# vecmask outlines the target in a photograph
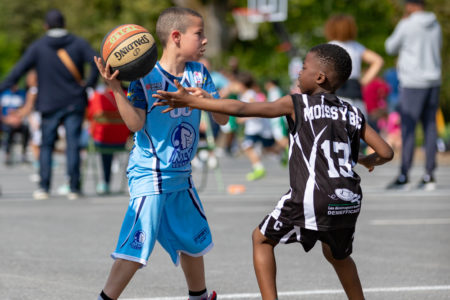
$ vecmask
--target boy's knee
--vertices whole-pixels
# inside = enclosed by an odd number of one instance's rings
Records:
[[[274,247],[278,244],[274,241],[270,239],[263,235],[258,227],[256,228],[255,228],[252,234],[253,247],[254,246],[262,245],[264,244],[268,244]]]
[[[257,227],[253,230],[252,234],[252,238],[253,244],[257,243],[261,243],[264,236],[261,233],[258,227]]]

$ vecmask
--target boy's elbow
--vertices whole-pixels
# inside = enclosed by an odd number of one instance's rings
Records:
[[[144,124],[132,123],[134,124],[126,124],[129,130],[134,133],[140,131],[143,127]]]
[[[387,163],[387,161],[391,161],[394,157],[394,153],[393,149],[389,146],[390,147],[379,156],[382,157]]]

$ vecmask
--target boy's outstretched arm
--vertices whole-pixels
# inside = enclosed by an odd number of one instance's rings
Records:
[[[158,90],[158,94],[154,94],[153,97],[164,100],[153,104],[156,106],[164,106],[168,105],[171,106],[162,112],[167,112],[175,108],[183,107],[187,107],[241,117],[254,117],[273,118],[281,116],[289,115],[295,119],[294,112],[294,106],[290,95],[285,96],[273,102],[246,103],[232,99],[221,99],[220,101],[208,98],[202,98],[191,95],[180,85],[178,81],[174,81],[179,91],[175,92],[169,92]]]
[[[370,125],[366,124],[362,130],[361,138],[376,152],[369,155],[359,155],[358,163],[363,165],[371,171],[373,170],[375,166],[380,165],[392,160],[394,153],[392,149],[378,134]]]
[[[195,87],[189,87],[185,89],[192,95],[200,97],[209,98],[213,99],[212,95],[210,94],[206,91],[201,88]],[[224,125],[228,122],[229,118],[229,116],[224,114],[216,113],[213,112],[212,115],[214,121],[220,125]]]
[[[121,117],[130,131],[135,132],[141,130],[145,123],[146,114],[145,110],[134,107],[128,100],[122,88],[120,81],[116,78],[119,73],[117,70],[111,75],[109,63],[105,67],[102,62],[102,59],[98,57],[94,57],[94,60],[101,75],[107,84],[111,89],[113,91],[115,100]]]

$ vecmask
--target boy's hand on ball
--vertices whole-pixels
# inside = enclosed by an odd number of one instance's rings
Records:
[[[102,76],[105,81],[111,88],[115,86],[121,87],[120,86],[120,82],[117,78],[119,71],[117,70],[113,73],[111,75],[111,68],[109,64],[109,63],[105,65],[103,62],[102,58],[98,57],[94,57],[94,60],[99,71],[101,76]]]

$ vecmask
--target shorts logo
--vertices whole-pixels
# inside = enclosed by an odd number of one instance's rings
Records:
[[[278,221],[276,221],[273,226],[273,229],[277,231],[279,231],[283,225],[282,222]]]
[[[338,198],[344,201],[360,204],[361,195],[354,193],[348,189],[344,188],[340,189],[340,188],[336,189],[335,188],[335,193]]]
[[[181,167],[187,164],[191,161],[191,156],[194,149],[195,142],[196,138],[196,133],[192,125],[188,123],[183,122],[174,129],[171,136],[171,139],[174,150],[169,161],[174,168]]]
[[[200,244],[204,241],[205,241],[208,235],[209,231],[207,227],[204,227],[199,233],[195,235],[193,239],[196,244]]]
[[[141,249],[143,246],[143,244],[146,239],[146,233],[141,230],[139,230],[135,232],[133,239],[134,239],[132,243],[131,242],[131,247],[135,249]]]

